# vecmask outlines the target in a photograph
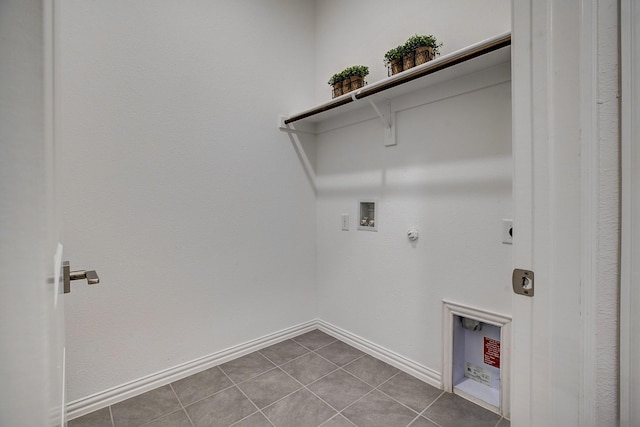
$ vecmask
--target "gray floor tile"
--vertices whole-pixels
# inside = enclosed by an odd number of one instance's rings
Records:
[[[257,411],[255,407],[234,385],[234,387],[224,390],[210,397],[195,403],[185,408],[195,427],[226,427]]]
[[[401,372],[377,388],[380,390],[414,410],[420,412],[426,408],[430,404],[442,393],[442,391],[411,376],[403,372]]]
[[[214,367],[198,373],[172,383],[173,388],[181,402],[185,406],[209,396],[230,386],[234,385],[218,367]]]
[[[357,358],[365,354],[361,351],[340,341],[337,341],[316,351],[316,352],[338,366],[343,366],[355,360]]]
[[[497,425],[497,427],[510,427],[510,421],[504,418],[503,417]]]
[[[295,393],[279,401],[263,410],[266,416],[278,427],[316,427],[336,414],[336,412],[308,391],[303,388]]]
[[[291,340],[287,340],[282,342],[260,350],[261,354],[277,365],[280,365],[300,356],[308,352],[309,350],[295,342]]]
[[[260,412],[257,412],[252,415],[232,425],[231,427],[274,427]]]
[[[219,366],[236,384],[263,373],[273,368],[275,365],[268,360],[258,352],[255,352],[239,358],[223,364]]]
[[[364,356],[345,366],[344,369],[372,386],[376,387],[400,371],[399,370],[386,363],[367,355]]]
[[[262,408],[273,403],[277,400],[301,388],[301,385],[281,370],[278,367],[268,372],[238,385],[246,395],[260,408]]]
[[[341,414],[358,426],[377,427],[406,427],[418,414],[376,391],[374,391],[362,399],[345,409]]]
[[[143,425],[145,427],[193,427],[187,416],[183,409],[168,415],[162,417]]]
[[[175,394],[169,384],[116,404],[111,407],[115,427],[124,426],[140,425],[144,423],[174,412],[182,408]]]
[[[311,350],[316,350],[327,345],[332,343],[336,341],[336,339],[329,335],[317,329],[310,332],[304,334],[297,337],[293,338],[293,340]]]
[[[291,375],[303,384],[306,385],[337,369],[338,367],[330,362],[314,353],[309,353],[281,366],[282,369]]]
[[[363,396],[373,388],[364,383],[350,374],[342,370],[338,370],[308,386],[310,390],[328,403],[333,407],[339,411]]]
[[[354,427],[354,424],[349,421],[341,415],[337,415],[320,426],[323,427]]]
[[[112,427],[113,425],[111,420],[111,416],[110,411],[108,407],[93,412],[83,416],[75,419],[68,422],[68,427]]]
[[[409,427],[439,427],[438,425],[432,422],[421,416],[420,416],[412,423],[411,423]]]
[[[500,418],[497,414],[491,412],[473,403],[451,393],[446,393],[440,397],[427,409],[423,415],[432,420],[443,427],[494,427]]]

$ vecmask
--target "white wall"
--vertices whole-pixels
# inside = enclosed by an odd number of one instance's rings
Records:
[[[316,59],[317,78],[315,82],[317,103],[327,101],[331,96],[331,89],[326,83],[331,76],[349,66],[358,64],[370,66],[369,82],[374,82],[388,76],[383,62],[384,54],[390,49],[402,44],[413,34],[433,34],[444,44],[441,50],[444,55],[490,37],[510,31],[511,2],[507,0],[487,0],[483,1],[465,0],[455,2],[438,0],[406,0],[391,2],[383,0],[321,0],[316,2]]]
[[[336,119],[332,129],[317,136],[318,217],[318,290],[320,318],[410,359],[439,374],[442,367],[442,298],[506,314],[510,313],[511,247],[501,243],[501,219],[511,216],[511,146],[509,65],[482,76],[473,76],[395,101],[397,147],[383,147],[382,126],[376,118],[359,122],[360,118],[351,117],[357,124],[344,126],[350,117]],[[386,76],[381,57],[385,51],[415,33],[432,33],[445,43],[444,53],[510,30],[510,2],[449,4],[406,1],[390,9],[387,2],[317,2],[318,68],[320,76],[353,62],[374,65],[370,81]],[[378,198],[378,232],[357,231],[356,223],[358,198]],[[351,38],[338,40],[336,29],[349,23],[358,27]],[[341,231],[339,216],[344,213],[350,214],[351,231]],[[405,234],[411,226],[420,231],[420,239],[413,245]],[[322,99],[325,88],[318,87],[317,96]]]
[[[70,1],[58,2],[58,115],[61,177],[60,202],[63,206],[65,251],[73,268],[96,269],[102,282],[94,287],[74,281],[72,293],[66,296],[68,397],[70,401],[113,387],[316,317],[315,270],[315,196],[288,138],[277,130],[277,114],[306,107],[313,102],[314,60],[314,9],[312,1],[284,0],[241,2],[195,0],[186,2],[148,0],[134,2]]]
[[[501,219],[511,217],[510,84],[505,83],[402,111],[397,114],[397,147],[383,147],[381,126],[377,119],[325,133],[318,137],[318,285],[320,318],[409,358],[437,372],[441,371],[442,358],[441,323],[443,298],[510,315],[510,285],[511,247],[501,242]],[[377,233],[356,230],[357,200],[364,197],[378,198]],[[339,216],[345,212],[351,215],[351,231],[341,231]],[[414,245],[407,239],[406,231],[415,226],[421,235]]]

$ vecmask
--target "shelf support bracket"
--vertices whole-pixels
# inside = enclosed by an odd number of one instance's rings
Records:
[[[375,103],[371,98],[367,98],[372,107],[382,122],[384,127],[384,146],[392,146],[396,145],[395,132],[395,122],[390,102],[387,102],[388,112],[388,118],[383,114]]]
[[[280,131],[285,132],[291,134],[308,134],[315,135],[315,132],[307,130],[297,129],[288,125],[284,123],[286,118],[284,115],[279,115],[278,118],[278,127]]]

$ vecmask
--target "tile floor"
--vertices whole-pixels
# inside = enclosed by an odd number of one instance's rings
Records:
[[[310,332],[250,354],[68,422],[70,427],[90,426],[95,427],[146,426],[151,427],[229,427],[304,427],[308,426],[343,427],[417,427],[440,426],[501,427],[510,426],[509,422],[495,414],[452,394],[443,392],[318,330]]]

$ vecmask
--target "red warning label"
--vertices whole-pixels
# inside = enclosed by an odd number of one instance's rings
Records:
[[[484,363],[488,365],[496,368],[500,368],[500,341],[486,337],[484,337]]]

